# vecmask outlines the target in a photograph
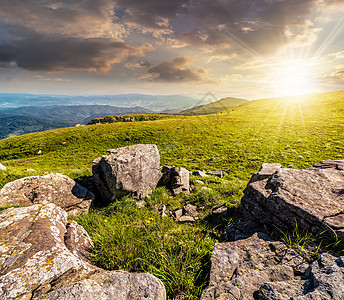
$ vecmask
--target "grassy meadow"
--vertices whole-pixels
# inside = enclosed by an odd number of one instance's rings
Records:
[[[134,200],[127,197],[105,208],[92,210],[86,215],[79,216],[75,219],[86,228],[95,243],[93,261],[103,268],[150,272],[164,281],[169,299],[199,299],[201,292],[206,286],[209,278],[210,256],[215,242],[223,241],[226,226],[240,218],[236,209],[239,205],[243,190],[252,173],[258,170],[263,162],[279,162],[285,167],[300,168],[307,167],[323,159],[344,159],[344,91],[287,98],[280,98],[251,101],[216,114],[186,117],[176,116],[149,121],[105,124],[59,129],[20,136],[0,141],[0,162],[7,166],[7,171],[0,172],[0,186],[17,178],[50,172],[60,172],[80,181],[91,174],[92,159],[106,153],[107,149],[140,143],[157,143],[161,157],[161,164],[182,166],[188,169],[223,170],[229,174],[223,178],[209,177],[202,179],[204,185],[195,182],[196,177],[191,177],[192,191],[190,195],[180,195],[174,198],[163,188],[157,189],[147,201],[146,208],[137,208]],[[179,224],[167,217],[163,218],[153,211],[154,205],[164,204],[170,209],[178,209],[189,203],[204,207],[197,224]],[[211,210],[222,205],[229,206],[231,213],[228,217],[213,217]]]

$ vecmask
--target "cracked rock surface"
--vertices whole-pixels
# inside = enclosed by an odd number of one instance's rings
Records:
[[[111,202],[117,198],[127,194],[131,194],[139,198],[144,198],[150,194],[156,187],[161,176],[160,169],[160,156],[156,145],[150,144],[138,144],[116,149],[107,150],[108,154],[98,158],[93,161],[93,166],[92,171],[95,183],[103,199],[106,203]]]
[[[249,238],[232,242],[222,243],[216,244],[211,257],[211,268],[209,288],[203,292],[201,300],[220,299],[238,299],[236,300],[255,299],[253,295],[257,294],[260,286],[267,282],[279,281],[283,282],[290,281],[295,279],[294,272],[305,272],[309,264],[293,249],[287,249],[283,243],[270,240],[265,234],[257,233]]]
[[[209,288],[203,292],[201,300],[254,300],[313,300],[317,299],[328,300],[333,299],[337,300],[344,299],[344,270],[343,257],[338,258],[328,254],[322,254],[317,260],[310,264],[295,250],[287,247],[281,242],[270,240],[265,234],[257,233],[249,238],[232,242],[216,244],[211,257],[211,271]]]
[[[44,176],[34,176],[22,178],[6,184],[4,186],[0,191],[0,206],[12,206],[16,205],[21,206],[30,206],[34,204],[41,204],[45,205],[49,203],[53,203],[66,210],[68,214],[75,214],[88,211],[94,196],[90,191],[83,187],[67,176],[57,173],[52,173]]]
[[[166,298],[164,286],[161,281],[149,274],[135,273],[130,273],[122,271],[105,271],[90,264],[87,260],[92,243],[86,231],[74,221],[67,222],[67,213],[52,203],[47,205],[35,205],[27,207],[5,209],[0,214],[0,299],[104,299],[116,299],[131,300],[138,299],[161,300]]]
[[[264,164],[259,172],[253,175],[244,192],[244,196],[241,203],[241,208],[244,220],[258,220],[262,223],[276,226],[283,230],[286,229],[292,230],[297,225],[301,231],[315,233],[319,233],[326,230],[326,234],[334,236],[337,235],[340,239],[344,237],[344,160],[336,160],[334,161],[324,161],[317,163],[311,168],[298,170],[296,169],[282,168],[280,164]]]

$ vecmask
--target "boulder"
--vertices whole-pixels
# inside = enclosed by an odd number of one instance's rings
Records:
[[[93,166],[92,170],[95,183],[105,203],[106,202],[111,202],[124,195],[129,194],[138,198],[144,198],[150,194],[156,187],[161,176],[160,169],[160,159],[159,152],[155,144],[139,144],[135,145],[116,149],[107,150],[108,154],[98,158],[93,161]]]
[[[312,168],[297,170],[298,169],[281,168],[279,164],[268,165],[264,164],[259,172],[253,175],[244,192],[244,196],[241,203],[241,210],[243,214],[243,220],[257,220],[264,224],[276,226],[282,230],[292,230],[297,226],[301,232],[307,232],[317,234],[325,231],[325,235],[341,239],[344,237],[344,160],[339,160],[335,161],[325,161],[315,164]]]
[[[238,299],[243,300],[254,299],[259,290],[260,286],[267,282],[288,282],[295,279],[295,272],[304,273],[308,266],[308,262],[293,249],[289,249],[281,242],[271,241],[265,234],[257,233],[249,238],[232,242],[222,243],[216,244],[211,257],[211,268],[209,288],[204,291],[200,300],[221,299]]]
[[[92,242],[85,230],[75,222],[67,222],[67,212],[51,203],[43,206],[39,204],[27,207],[13,208],[2,211],[0,217],[0,299],[86,299],[121,299],[125,300],[142,299],[162,300],[166,298],[164,286],[161,281],[149,274],[131,273],[120,271],[105,271],[90,264],[87,260]]]
[[[4,171],[8,169],[4,166],[4,165],[0,163],[0,171]]]
[[[34,204],[41,204],[45,205],[49,203],[53,203],[59,206],[68,212],[68,214],[74,214],[88,211],[94,196],[90,191],[83,187],[67,176],[56,173],[52,173],[44,176],[34,176],[22,178],[6,184],[0,191],[0,206],[30,206]]]
[[[169,166],[164,166],[162,170],[163,175],[162,176],[159,182],[160,187],[161,186],[165,186],[172,191],[173,195],[176,195],[181,193],[188,194],[189,194],[190,190],[189,175],[189,171],[186,169],[181,167]]]

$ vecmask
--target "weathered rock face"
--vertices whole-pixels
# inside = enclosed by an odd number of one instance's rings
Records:
[[[7,169],[4,165],[0,163],[0,169],[1,171],[5,171]]]
[[[160,169],[160,157],[156,145],[148,144],[139,144],[135,145],[111,150],[108,150],[108,154],[94,160],[92,170],[95,182],[102,197],[105,202],[110,202],[126,194],[131,194],[139,198],[143,198],[149,195],[156,187],[161,176]]]
[[[22,178],[6,184],[0,191],[0,206],[12,206],[16,205],[23,206],[30,206],[34,204],[44,204],[53,203],[64,209],[70,214],[75,214],[83,211],[87,212],[94,197],[93,194],[70,178],[64,175],[56,173],[52,173],[44,176],[35,176]]]
[[[250,300],[255,299],[261,285],[268,282],[288,282],[295,279],[295,272],[304,273],[309,265],[294,249],[287,249],[283,243],[271,241],[266,235],[256,233],[252,237],[242,240],[232,242],[216,244],[211,257],[211,271],[209,288],[203,292],[201,300],[216,299],[231,299]]]
[[[322,254],[319,259],[310,265],[306,272],[303,280],[296,280],[280,282],[267,282],[260,287],[258,294],[258,299],[264,300],[287,299],[303,300],[310,299],[308,300],[315,299],[327,300],[334,299],[344,299],[344,264],[343,257],[337,258],[327,254]]]
[[[12,299],[17,297],[21,299],[127,299],[166,299],[164,287],[160,280],[149,274],[129,273],[121,271],[104,271],[88,263],[86,257],[92,243],[86,231],[75,222],[68,222],[66,212],[53,204],[43,205],[34,205],[29,207],[15,208],[8,209],[0,213],[0,299]]]
[[[244,192],[241,204],[244,220],[258,220],[266,225],[273,224],[282,229],[295,229],[296,223],[300,230],[317,233],[327,230],[326,234],[331,235],[335,234],[340,238],[344,237],[344,160],[339,160],[335,161],[323,161],[308,169],[300,170],[281,168],[279,164],[267,165],[265,164],[259,172],[253,175]]]
[[[189,175],[189,171],[186,169],[181,167],[169,166],[164,166],[162,170],[163,175],[162,176],[159,182],[159,185],[164,186],[165,186],[172,191],[173,195],[176,195],[182,193],[189,194],[190,190]]]

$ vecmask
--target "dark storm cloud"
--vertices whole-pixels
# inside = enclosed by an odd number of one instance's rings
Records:
[[[144,56],[145,52],[153,50],[151,46],[147,44],[138,47],[134,47],[126,43],[120,42],[112,42],[107,39],[89,39],[67,38],[52,38],[41,36],[37,36],[30,38],[16,40],[6,43],[0,44],[0,64],[7,64],[9,65],[14,63],[19,67],[27,70],[34,71],[61,72],[75,70],[85,70],[95,72],[106,72],[110,70],[112,64],[121,62],[128,58]]]
[[[162,63],[148,70],[149,76],[145,77],[151,78],[155,81],[170,82],[199,82],[207,80],[205,79],[206,71],[203,69],[192,70],[185,67],[193,62],[190,57],[179,57],[171,61]]]

